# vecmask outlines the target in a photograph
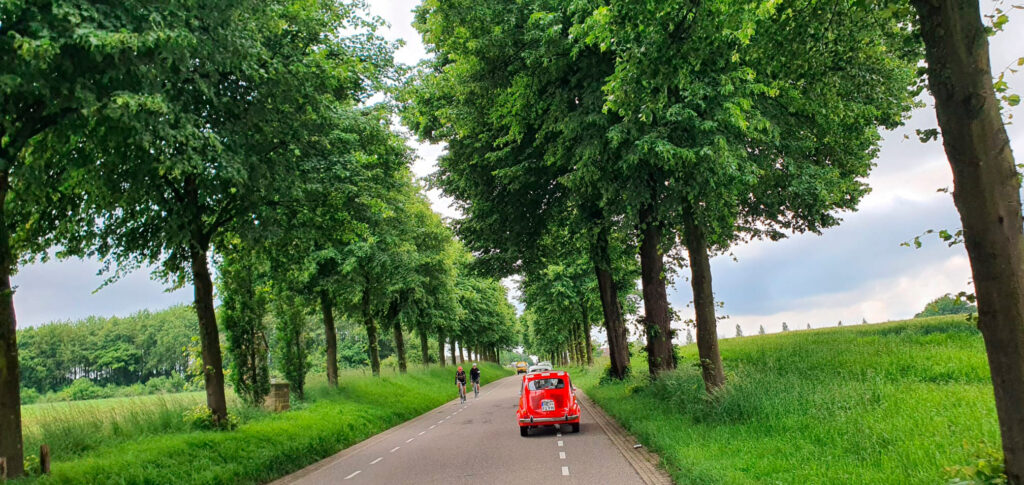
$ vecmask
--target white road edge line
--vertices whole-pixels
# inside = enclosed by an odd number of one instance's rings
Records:
[[[564,442],[561,440],[559,440],[558,443],[557,443],[559,447],[563,447],[564,446]]]
[[[359,469],[351,474],[345,477],[344,480],[347,480],[352,478],[362,472]]]
[[[562,466],[561,469],[562,475],[565,476],[569,476],[569,467],[567,466]]]
[[[566,459],[566,455],[565,452],[559,452],[559,455],[560,459]]]
[[[400,450],[400,446],[396,446],[396,447],[389,451],[392,453],[398,450],[399,448]]]
[[[382,458],[384,457],[378,457],[378,458],[371,462],[370,464],[372,465],[377,463],[384,459]]]

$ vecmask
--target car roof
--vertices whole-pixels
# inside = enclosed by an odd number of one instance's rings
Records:
[[[563,377],[567,377],[568,373],[564,371],[544,371],[542,372],[535,372],[526,374],[524,378],[528,378],[531,380],[543,378]]]

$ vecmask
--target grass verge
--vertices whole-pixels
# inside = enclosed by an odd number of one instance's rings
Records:
[[[644,356],[633,356],[633,376],[625,381],[601,384],[601,367],[577,371],[577,382],[589,396],[652,450],[659,453],[676,482],[689,484],[800,483],[942,483],[950,480],[946,467],[972,464],[999,447],[999,435],[988,368],[980,333],[961,316],[955,316],[721,340],[721,350],[728,377],[727,389],[710,399],[705,394],[694,344],[680,349],[679,370],[650,383]]]
[[[64,408],[30,410],[26,435],[55,440],[63,436],[75,436],[75,443],[91,429],[95,432],[91,443],[83,448],[59,441],[49,442],[54,451],[53,473],[47,477],[22,480],[43,483],[262,483],[301,469],[371,436],[435,408],[455,397],[453,367],[435,368],[375,378],[355,372],[342,375],[338,389],[331,389],[321,382],[314,382],[307,386],[307,400],[296,404],[290,412],[276,414],[234,407],[231,411],[242,413],[242,424],[235,432],[187,431],[182,425],[182,412],[194,404],[193,399],[200,396],[178,395],[171,399],[139,398],[63,404]],[[511,374],[511,370],[488,364],[482,364],[482,380],[484,384]],[[51,429],[65,429],[64,433],[35,431],[47,426]],[[92,405],[92,411],[77,406]]]

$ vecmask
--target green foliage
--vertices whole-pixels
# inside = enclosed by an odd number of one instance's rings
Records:
[[[27,405],[36,403],[40,398],[39,392],[32,388],[28,388],[22,387],[20,394],[20,401],[23,405]]]
[[[630,379],[632,371],[632,366],[626,366],[625,374],[621,380],[616,376],[612,375],[612,371],[610,363],[606,364],[599,380],[599,384],[602,385],[625,381]]]
[[[274,347],[276,359],[275,361],[277,369],[290,385],[291,392],[300,400],[304,398],[304,393],[307,370],[307,346],[305,335],[308,324],[307,317],[296,296],[286,292],[275,296],[274,302],[276,322],[275,335],[276,344]]]
[[[961,441],[999,443],[999,432],[984,345],[980,332],[960,317],[940,317],[882,324],[781,333],[750,339],[728,339],[721,342],[722,355],[730,371],[728,389],[708,399],[698,367],[686,365],[654,382],[637,377],[625,382],[601,382],[599,373],[591,371],[573,375],[578,386],[664,460],[677,483],[943,483],[949,478],[943,470],[952,464],[975,464],[984,454],[957,446]],[[695,347],[682,347],[682,363],[696,363],[698,358]],[[634,360],[634,375],[644,376],[644,358]],[[786,443],[786,453],[779,453],[779,443]]]
[[[870,170],[880,138],[877,127],[896,127],[913,104],[914,75],[920,54],[908,9],[881,11],[845,2],[710,2],[614,0],[607,2],[506,1],[482,5],[429,1],[419,7],[415,25],[435,57],[422,65],[405,92],[404,122],[422,138],[447,144],[433,182],[460,202],[466,217],[458,222],[457,232],[492,273],[537,275],[552,265],[575,265],[576,254],[552,256],[541,243],[553,233],[568,230],[588,252],[600,252],[600,235],[610,232],[631,256],[644,231],[662,244],[653,252],[659,260],[672,251],[683,236],[693,236],[692,248],[700,259],[748,237],[779,239],[793,232],[817,232],[838,223],[837,211],[854,209],[867,190],[863,180]],[[543,317],[533,323],[560,327]],[[697,302],[710,309],[714,302]]]
[[[913,318],[921,318],[946,315],[973,314],[977,313],[977,307],[964,299],[951,294],[947,294],[933,300],[926,305],[922,312],[917,313]]]
[[[181,351],[188,364],[185,370],[185,377],[187,381],[187,386],[190,390],[201,389],[204,385],[205,368],[202,357],[202,351],[200,337],[194,335],[185,347]]]
[[[259,279],[268,271],[259,265],[264,262],[257,258],[234,252],[225,257],[219,266],[222,320],[227,339],[228,351],[231,357],[231,381],[236,392],[248,406],[257,407],[263,404],[265,397],[270,391],[269,351],[268,330],[266,322],[269,289],[266,281]]]
[[[568,350],[573,360],[584,360],[583,347],[586,343],[584,328],[588,331],[601,317],[602,311],[594,265],[587,247],[572,236],[564,230],[552,230],[540,243],[541,247],[537,249],[538,262],[524,276],[519,283],[522,304],[527,308],[523,316],[524,328],[528,335],[526,351],[535,355],[556,356]],[[626,301],[627,309],[634,305],[635,289],[635,261],[625,264],[620,261],[615,275],[621,279],[633,278],[628,283],[620,281],[620,298]]]
[[[230,431],[236,429],[239,423],[238,418],[230,414],[226,420],[216,420],[210,410],[206,405],[201,404],[187,410],[183,414],[183,420],[190,430],[213,430]]]
[[[102,389],[85,376],[74,381],[65,391],[71,400],[81,400],[96,399],[100,397],[104,397]]]
[[[970,465],[946,467],[944,470],[949,478],[948,485],[1000,485],[1008,483],[1005,473],[1005,463],[1001,449],[990,446],[985,441],[972,446],[969,442],[964,441],[963,447],[976,458]]]

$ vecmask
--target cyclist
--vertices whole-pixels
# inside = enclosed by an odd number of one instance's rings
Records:
[[[478,398],[480,385],[480,371],[476,363],[473,363],[472,368],[470,372],[470,376],[472,383],[474,389],[475,397]]]
[[[456,373],[457,387],[458,385],[460,399],[463,404],[466,400],[466,393],[465,389],[466,383],[466,374],[462,367],[463,366],[459,366]]]

